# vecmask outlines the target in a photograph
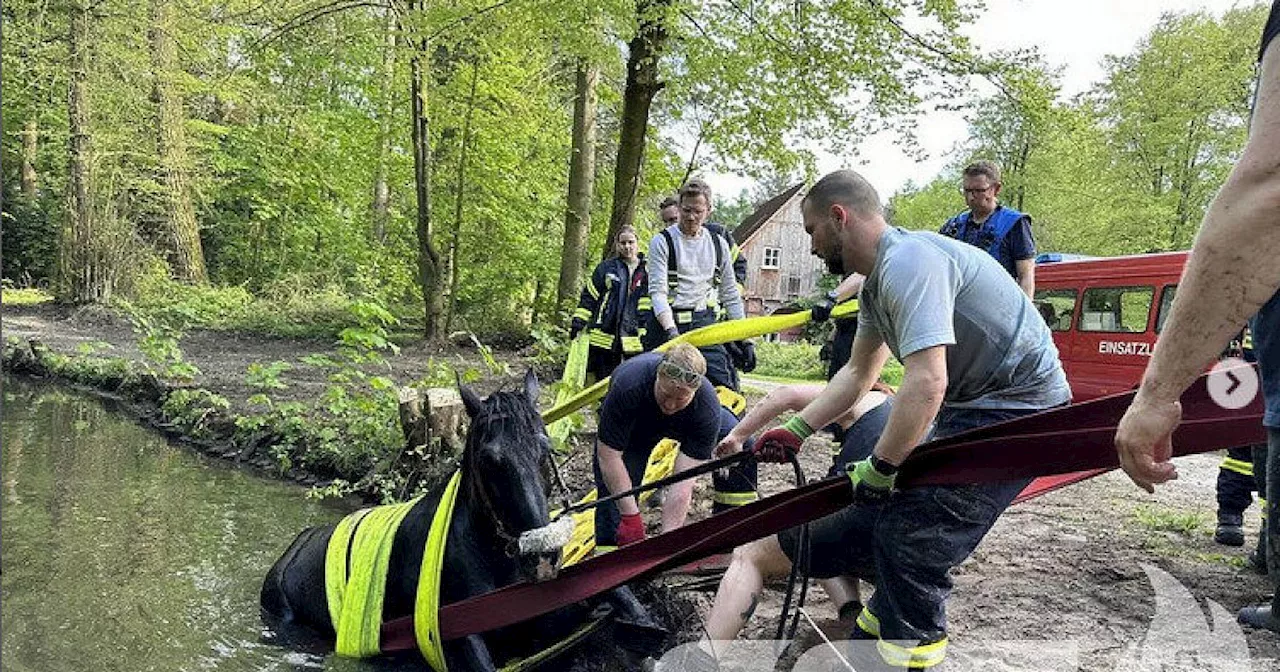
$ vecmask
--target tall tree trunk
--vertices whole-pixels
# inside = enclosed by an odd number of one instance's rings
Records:
[[[385,244],[389,217],[389,192],[388,177],[391,142],[391,126],[393,110],[393,94],[395,62],[396,32],[397,21],[394,9],[388,8],[382,68],[382,81],[379,93],[378,118],[379,122],[378,153],[371,209],[373,224],[371,236],[376,243]]]
[[[595,180],[596,88],[598,69],[586,59],[580,59],[577,67],[572,145],[563,245],[557,292],[556,311],[566,311],[570,309],[579,289],[590,231],[590,208]],[[613,239],[608,239],[605,244],[607,251]]]
[[[69,4],[68,41],[69,71],[68,103],[69,123],[69,190],[68,229],[63,245],[62,272],[67,284],[70,299],[76,303],[102,300],[109,291],[103,284],[104,278],[99,272],[89,182],[90,151],[89,118],[86,84],[88,69],[89,12],[86,0],[72,0]]]
[[[414,39],[414,50],[411,62],[411,106],[412,136],[415,170],[415,193],[417,204],[416,233],[418,241],[418,262],[419,278],[424,300],[425,338],[432,341],[440,335],[440,320],[443,304],[441,293],[441,258],[432,240],[432,226],[430,208],[430,139],[427,109],[428,44],[425,38]],[[425,12],[426,0],[411,0],[410,11]]]
[[[448,253],[449,301],[448,307],[447,330],[452,330],[457,306],[457,295],[459,282],[458,257],[460,250],[460,233],[462,226],[463,207],[466,184],[465,180],[467,161],[471,144],[473,114],[475,107],[478,72],[478,64],[472,62],[472,74],[459,151],[455,185],[455,212]]]
[[[1024,138],[1021,144],[1019,160],[1017,169],[1018,181],[1018,185],[1016,189],[1016,205],[1015,209],[1019,211],[1024,211],[1025,185],[1026,180],[1025,175],[1030,153],[1030,139]]]
[[[637,0],[636,5],[639,27],[637,34],[630,43],[618,152],[616,162],[612,212],[606,240],[614,240],[619,230],[624,226],[633,224],[644,153],[649,114],[653,99],[664,85],[659,79],[659,59],[668,36],[665,24],[665,18],[673,0]],[[606,245],[605,258],[610,253]]]
[[[168,0],[151,0],[150,41],[153,70],[153,96],[157,107],[156,126],[162,185],[167,206],[164,210],[166,244],[175,275],[184,282],[202,284],[208,282],[197,220],[189,188],[183,99],[175,84],[177,61],[172,35],[172,15]]]
[[[34,200],[37,196],[37,175],[34,165],[37,159],[38,137],[38,127],[35,119],[30,119],[25,122],[23,131],[21,132],[22,146],[20,177],[20,189],[24,197]]]

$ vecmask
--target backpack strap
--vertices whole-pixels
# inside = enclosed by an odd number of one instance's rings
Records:
[[[676,249],[673,238],[668,229],[662,229],[661,234],[665,240],[668,252],[667,269],[667,283],[670,299],[674,300],[676,290],[678,286],[677,263]]]

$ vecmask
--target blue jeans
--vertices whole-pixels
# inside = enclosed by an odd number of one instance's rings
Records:
[[[949,571],[969,556],[1002,513],[1029,483],[1030,479],[975,485],[945,486],[925,486],[897,491],[879,513],[872,534],[872,559],[877,577],[875,593],[867,605],[868,617],[877,622],[879,632],[871,633],[883,640],[905,640],[926,643],[938,642],[946,638],[945,603],[953,586]],[[932,438],[940,438],[1023,416],[1038,411],[995,409],[945,409],[938,414]]]

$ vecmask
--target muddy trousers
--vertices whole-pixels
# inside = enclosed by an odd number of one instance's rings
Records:
[[[1280,429],[1268,427],[1267,432],[1268,439],[1266,444],[1253,447],[1254,471],[1260,491],[1267,493],[1262,505],[1265,522],[1263,528],[1263,537],[1260,545],[1264,552],[1269,577],[1278,589],[1272,600],[1273,612],[1280,612]]]
[[[1229,449],[1227,455],[1220,466],[1216,487],[1219,522],[1231,522],[1239,526],[1244,511],[1252,504],[1254,491],[1259,490],[1253,467],[1253,446],[1242,446]]]
[[[714,472],[712,479],[716,498],[725,493],[739,492],[739,488],[745,488],[753,501],[756,497],[756,470],[754,460]],[[616,534],[621,515],[616,503],[611,502],[595,507],[595,534],[597,547],[617,547]],[[622,458],[633,487],[642,482],[650,454],[659,438],[643,441],[649,445],[630,446],[622,448]],[[726,436],[737,424],[737,419],[730,410],[720,407],[720,424],[718,438]],[[597,452],[593,451],[593,470],[597,491],[601,497],[608,496],[609,490],[601,471]],[[743,446],[745,451],[752,451],[753,444],[749,443]]]
[[[944,661],[947,646],[945,604],[953,587],[950,571],[970,555],[1014,498],[1030,483],[1030,478],[1013,481],[963,486],[926,486],[898,491],[880,511],[870,536],[876,591],[858,618],[852,639],[877,639],[876,648],[883,663],[897,668],[928,669]],[[933,439],[1030,414],[1033,410],[982,409],[944,410],[939,413]]]

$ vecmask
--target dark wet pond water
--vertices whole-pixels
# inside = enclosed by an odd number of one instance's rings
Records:
[[[95,671],[114,672],[224,670],[386,670],[404,666],[346,660],[321,653],[293,651],[264,642],[257,604],[262,577],[295,534],[308,525],[337,520],[349,507],[309,500],[301,487],[266,479],[171,443],[94,398],[72,390],[4,376],[0,438],[0,637],[4,670],[39,672]]]

